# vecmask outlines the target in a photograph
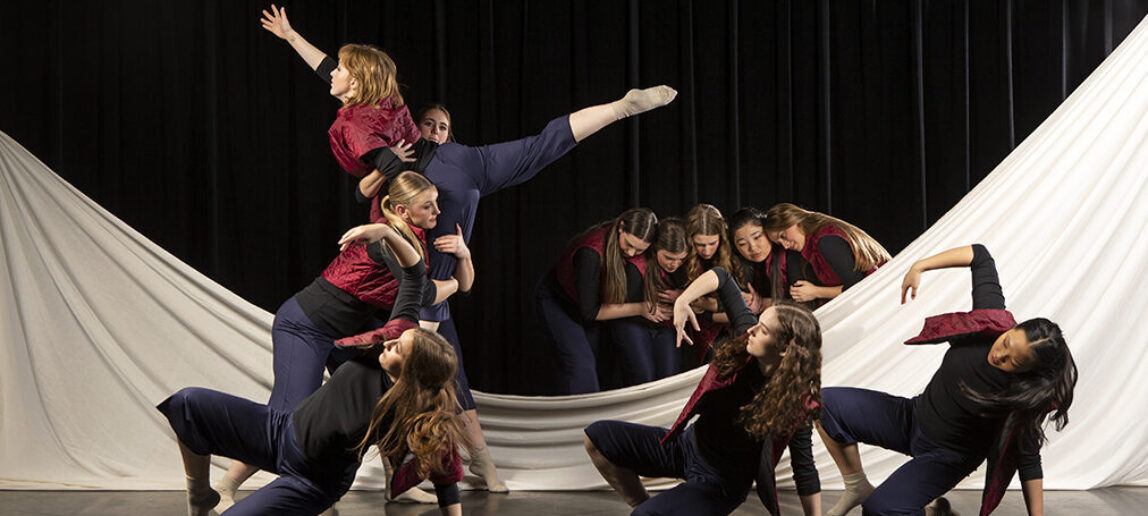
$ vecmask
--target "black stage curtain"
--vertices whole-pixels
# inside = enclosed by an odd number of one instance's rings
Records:
[[[331,54],[344,42],[369,42],[385,48],[397,61],[409,105],[441,100],[452,110],[457,138],[467,144],[492,143],[534,133],[555,115],[616,98],[632,86],[667,83],[681,92],[671,107],[607,128],[527,184],[483,199],[472,244],[478,270],[476,291],[453,305],[472,385],[493,392],[539,393],[535,377],[543,353],[532,311],[533,289],[571,234],[634,205],[649,206],[662,216],[683,214],[696,201],[710,202],[725,211],[789,201],[846,219],[869,231],[895,253],[944,213],[1019,143],[1097,66],[1148,12],[1146,0],[897,1],[891,0],[692,1],[580,0],[533,2],[507,0],[378,2],[373,0],[286,2],[293,27]],[[0,38],[7,58],[0,126],[92,198],[161,245],[232,290],[270,311],[314,278],[336,253],[336,239],[367,215],[351,198],[353,183],[329,153],[326,130],[339,104],[286,44],[259,27],[260,1],[5,1],[0,8]]]

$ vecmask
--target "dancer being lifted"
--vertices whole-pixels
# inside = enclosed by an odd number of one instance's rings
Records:
[[[922,332],[905,344],[950,343],[950,347],[923,393],[911,400],[872,390],[843,387],[825,388],[819,430],[822,439],[844,477],[846,489],[839,502],[825,514],[840,516],[862,503],[864,515],[943,514],[939,507],[925,511],[926,504],[946,493],[988,458],[988,470],[980,515],[988,515],[999,503],[1018,468],[1029,515],[1043,515],[1043,488],[1039,449],[1045,437],[1041,426],[1050,415],[1058,430],[1066,426],[1078,372],[1059,326],[1041,317],[1017,324],[1006,307],[993,258],[985,247],[978,244],[950,250],[915,262],[902,283],[902,303],[908,294],[915,298],[923,272],[944,268],[969,267],[972,277],[972,312],[939,315],[926,319]],[[875,445],[913,456],[874,490],[865,477],[857,447],[858,441]]]
[[[463,243],[469,243],[479,199],[508,187],[525,182],[572,149],[576,144],[615,121],[666,105],[673,100],[677,92],[665,85],[641,90],[630,90],[623,98],[613,102],[585,108],[552,120],[539,134],[513,141],[477,147],[471,147],[448,142],[438,146],[428,142],[411,148],[390,149],[384,140],[361,135],[375,130],[371,125],[348,125],[340,133],[346,141],[377,141],[376,147],[332,144],[333,149],[340,146],[358,149],[354,163],[362,163],[371,170],[361,177],[357,194],[373,199],[388,177],[404,169],[421,170],[439,189],[440,227],[462,227]],[[463,368],[459,365],[459,398],[464,410],[462,417],[473,447],[469,451],[472,457],[471,471],[485,480],[491,491],[506,492],[506,487],[499,479],[485,442]],[[305,40],[291,28],[285,10],[274,8],[272,13],[264,12],[264,28],[288,42],[312,69],[316,69],[325,81],[333,76],[321,72],[333,68],[334,61]],[[422,311],[423,326],[435,329],[451,342],[461,359],[461,346],[446,302]],[[429,260],[430,278],[438,280],[450,279],[457,259],[448,253],[432,252]],[[455,233],[451,231],[431,231],[427,238],[438,248],[438,239]],[[377,159],[389,153],[396,155],[393,159]],[[406,150],[416,151],[412,159],[405,156]],[[355,82],[347,86],[353,91],[359,87]]]

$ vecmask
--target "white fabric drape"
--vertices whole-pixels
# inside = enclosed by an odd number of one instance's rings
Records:
[[[916,302],[899,305],[899,280],[911,261],[957,245],[981,241],[995,254],[1009,306],[1019,320],[1044,315],[1064,327],[1081,373],[1068,429],[1051,437],[1044,453],[1045,488],[1080,489],[1148,481],[1148,437],[1139,420],[1148,405],[1148,294],[1148,119],[1148,30],[1144,21],[1060,108],[940,221],[875,274],[817,312],[825,336],[823,385],[859,386],[909,396],[920,392],[937,366],[946,347],[906,347],[899,343],[916,333],[926,315],[969,309],[969,279],[965,270],[927,273]],[[152,405],[181,387],[197,384],[265,401],[271,384],[270,315],[215,284],[135,232],[58,177],[5,134],[0,141],[0,262],[3,266],[0,295],[0,489],[181,489],[184,484],[174,437]],[[697,370],[643,386],[599,394],[547,399],[475,393],[492,454],[511,489],[580,489],[605,487],[582,450],[582,427],[598,419],[617,419],[665,426],[673,420],[702,374]],[[862,447],[869,476],[879,481],[905,460],[894,453]],[[825,487],[840,486],[838,474],[822,447],[814,444]],[[382,474],[376,460],[361,470],[358,486],[378,486]],[[961,486],[979,489],[982,478],[978,472]],[[790,485],[786,460],[779,469],[782,486]]]

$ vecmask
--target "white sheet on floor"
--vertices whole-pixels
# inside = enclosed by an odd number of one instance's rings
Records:
[[[1081,373],[1068,429],[1052,436],[1043,454],[1046,489],[1082,489],[1148,481],[1148,437],[1140,421],[1148,404],[1148,231],[1148,29],[1143,22],[1082,86],[958,205],[878,272],[817,312],[825,333],[823,384],[867,387],[907,396],[920,392],[937,366],[946,347],[906,347],[899,343],[916,333],[926,315],[969,309],[969,280],[965,270],[927,274],[917,301],[903,307],[898,302],[901,276],[912,261],[951,247],[976,242],[986,243],[996,257],[1008,302],[1019,320],[1045,315],[1064,327]],[[266,399],[271,381],[270,315],[224,289],[138,234],[67,184],[5,134],[0,140],[0,261],[3,265],[0,301],[0,489],[182,489],[184,484],[173,434],[152,406],[174,390],[191,385],[210,387],[259,400]],[[482,423],[500,471],[512,489],[584,489],[605,487],[582,450],[582,427],[606,418],[658,425],[670,424],[702,375],[699,369],[641,387],[591,395],[544,399],[476,393]],[[863,447],[863,459],[871,478],[882,479],[906,459],[893,453]],[[825,487],[839,486],[839,477],[822,447],[814,444]],[[378,486],[382,468],[370,464],[361,471],[358,487]],[[787,461],[778,471],[783,486],[789,485]],[[980,488],[980,472],[961,486]]]

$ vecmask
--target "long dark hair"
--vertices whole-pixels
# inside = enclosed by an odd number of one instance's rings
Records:
[[[1033,359],[1031,368],[1024,372],[1016,373],[1015,378],[1005,391],[997,394],[979,393],[961,381],[960,388],[965,394],[989,411],[1010,411],[1005,422],[1005,429],[1019,428],[1022,447],[1034,444],[1039,448],[1047,440],[1042,426],[1048,417],[1055,423],[1056,430],[1062,430],[1068,423],[1068,410],[1073,400],[1073,393],[1078,375],[1073,358],[1059,326],[1045,318],[1034,318],[1019,324],[1016,328],[1023,331],[1029,343]]]
[[[765,214],[755,207],[744,207],[735,212],[729,219],[728,236],[731,247],[736,247],[736,240],[734,236],[737,231],[748,224],[752,224],[764,230]],[[731,261],[731,274],[742,290],[748,290],[749,284],[761,278],[753,278],[754,264],[745,259],[739,252],[734,252]],[[774,299],[782,299],[775,296]]]
[[[787,436],[800,426],[820,417],[820,408],[805,411],[809,402],[821,406],[820,376],[822,359],[821,354],[822,337],[818,321],[809,309],[787,300],[771,305],[776,312],[779,327],[774,335],[778,346],[784,346],[784,355],[780,364],[766,383],[750,402],[740,408],[738,420],[750,435],[760,439],[770,435],[780,437]],[[745,365],[749,355],[746,349],[748,333],[726,339],[716,346],[712,364],[721,376],[728,376],[742,367],[756,367],[756,364]]]
[[[686,240],[686,232],[685,225],[681,219],[676,217],[669,217],[658,222],[654,240],[647,252],[648,256],[644,284],[644,294],[646,303],[652,305],[658,302],[657,292],[671,288],[669,284],[663,280],[660,265],[657,260],[657,251],[659,250],[674,254],[686,252],[689,246]]]

